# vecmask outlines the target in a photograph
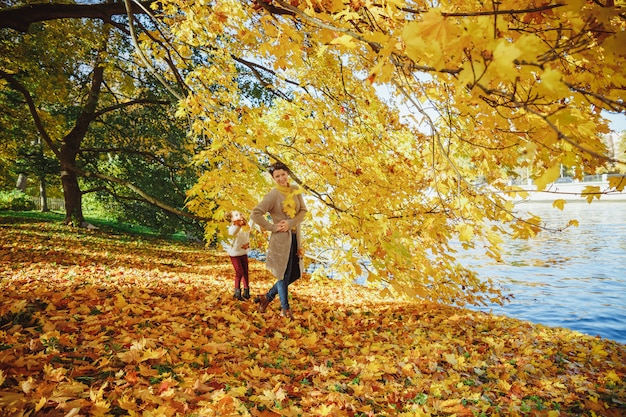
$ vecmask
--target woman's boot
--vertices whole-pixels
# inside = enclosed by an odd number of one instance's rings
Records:
[[[250,299],[250,292],[249,288],[244,288],[243,293],[243,298],[247,300]]]
[[[238,300],[242,301],[243,299],[241,293],[241,289],[237,288],[238,289],[235,289],[234,295],[233,297]]]
[[[261,313],[265,313],[266,309],[269,304],[270,300],[269,301],[265,294],[258,296],[255,301],[259,303],[258,310]]]

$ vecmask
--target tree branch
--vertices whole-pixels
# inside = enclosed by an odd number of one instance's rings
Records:
[[[187,212],[180,210],[160,201],[156,198],[151,196],[129,181],[100,173],[84,171],[72,166],[73,171],[78,175],[88,178],[97,178],[123,186],[134,192],[141,197],[144,201],[157,207],[181,217],[201,221],[206,221],[210,219],[197,216]]]
[[[299,185],[312,194],[317,197],[318,200],[327,206],[339,212],[345,212],[348,211],[337,206],[333,203],[326,200],[321,193],[313,189],[308,186],[299,178],[293,173],[290,168],[289,172],[292,179]],[[285,164],[287,166],[278,156],[266,150],[266,152],[270,157],[274,159],[278,162]]]
[[[112,17],[118,15],[126,15],[127,12],[124,3],[119,3],[114,3],[90,4],[89,5],[48,3],[30,4],[25,6],[0,10],[0,28],[10,28],[22,32],[28,32],[31,24],[50,20],[74,18],[86,18],[99,19],[112,24]],[[133,13],[144,13],[143,9],[137,4],[133,4],[132,9]],[[140,3],[143,7],[149,8],[156,0],[147,0]]]
[[[22,94],[26,102],[34,121],[37,130],[43,139],[56,156],[58,158],[60,158],[60,151],[54,143],[52,139],[47,132],[40,117],[33,99],[28,91],[14,76],[0,69],[0,77],[4,78],[15,90]]]
[[[145,151],[135,150],[123,148],[82,148],[78,153],[94,153],[98,154],[107,153],[112,153],[131,154],[138,155],[159,165],[167,169],[169,173],[169,178],[171,183],[176,189],[181,196],[185,197],[185,192],[176,181],[175,176],[179,170],[176,166],[166,163],[163,157],[158,156],[152,153]]]
[[[98,117],[106,113],[128,107],[133,105],[140,104],[148,104],[169,105],[171,102],[164,100],[142,99],[136,99],[127,102],[121,103],[116,104],[102,109],[95,113],[94,114],[94,118]]]

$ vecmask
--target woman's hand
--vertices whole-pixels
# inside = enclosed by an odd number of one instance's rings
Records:
[[[290,226],[287,220],[281,220],[280,222],[276,224],[276,232],[287,232],[290,230]]]

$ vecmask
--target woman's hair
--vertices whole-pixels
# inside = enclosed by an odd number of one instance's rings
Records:
[[[289,169],[284,163],[280,162],[275,162],[275,163],[269,166],[269,172],[272,176],[275,170],[283,170],[289,172],[291,171]]]

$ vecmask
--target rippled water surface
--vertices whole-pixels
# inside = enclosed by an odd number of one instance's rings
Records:
[[[540,215],[549,226],[556,227],[566,225],[569,219],[576,218],[580,225],[561,232],[548,232],[533,240],[505,242],[503,254],[506,264],[497,264],[479,254],[474,253],[462,259],[462,263],[473,266],[482,277],[491,277],[501,283],[506,293],[513,293],[516,297],[504,306],[490,306],[482,310],[556,327],[565,327],[594,336],[599,336],[626,343],[626,200],[588,203],[584,202],[569,202],[563,211],[553,208],[550,202],[520,203],[517,208]]]

